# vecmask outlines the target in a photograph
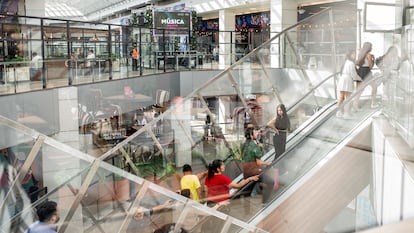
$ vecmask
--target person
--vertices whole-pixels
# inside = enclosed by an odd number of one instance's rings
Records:
[[[141,126],[145,126],[147,123],[147,121],[144,115],[144,111],[142,109],[138,109],[135,114],[135,121],[136,125]]]
[[[243,165],[242,163],[243,171],[243,175],[245,179],[253,175],[259,175],[261,171],[261,167],[264,165],[270,165],[270,162],[264,162],[261,158],[263,153],[262,149],[262,145],[256,141],[257,137],[257,131],[255,131],[253,127],[248,126],[245,131],[245,141],[242,146],[241,150]]]
[[[199,178],[197,175],[192,174],[192,167],[188,164],[184,164],[183,168],[182,169],[183,173],[183,177],[180,180],[180,187],[182,192],[187,189],[190,191],[191,196],[190,196],[192,200],[199,202],[200,201],[201,193],[201,186]]]
[[[85,66],[87,70],[86,71],[85,75],[88,75],[93,73],[93,71],[95,64],[95,55],[93,50],[89,50],[88,53],[86,60],[86,64]]]
[[[237,189],[241,188],[246,185],[250,182],[259,180],[259,176],[257,175],[249,177],[245,179],[238,183],[233,182],[230,178],[222,174],[225,170],[225,166],[223,160],[217,159],[210,163],[208,169],[208,174],[205,180],[205,185],[207,188],[207,198],[209,206],[214,206],[227,200],[230,198],[230,189],[233,188]]]
[[[208,138],[210,134],[211,132],[210,130],[211,130],[211,118],[209,114],[206,115],[206,116],[204,128],[204,140],[208,140]],[[210,131],[210,132],[210,133],[208,132]]]
[[[338,85],[339,96],[338,101],[338,108],[340,108],[344,100],[349,98],[352,93],[354,89],[354,80],[358,81],[362,81],[362,80],[356,72],[354,60],[355,60],[355,51],[351,50],[346,55],[346,59],[344,65],[343,65],[341,74],[339,78]],[[344,107],[343,112],[342,109],[338,109],[337,113],[336,114],[337,117],[342,117],[346,118],[350,116],[350,112],[349,103]]]
[[[215,62],[218,62],[219,60],[219,48],[217,44],[213,49],[213,58]]]
[[[382,78],[383,76],[383,81],[386,81],[387,79],[397,75],[397,71],[399,70],[401,62],[401,60],[398,55],[398,51],[397,47],[393,46],[390,46],[384,55],[379,57],[375,60],[376,65],[377,65],[381,72]]]
[[[359,101],[361,95],[363,91],[364,90],[360,90],[363,85],[363,82],[367,82],[368,81],[373,77],[371,71],[374,65],[375,58],[373,54],[371,54],[372,48],[372,43],[368,42],[365,42],[360,50],[356,60],[357,70],[357,74],[361,77],[362,81],[356,81],[357,83],[357,88],[359,91],[355,98],[354,104],[354,108],[356,111],[360,110]],[[371,96],[372,96],[371,103],[371,108],[375,108],[378,107],[376,100],[377,89],[377,85],[375,83],[371,83],[371,89],[372,87]]]
[[[42,57],[35,52],[33,52],[32,55],[32,59],[30,65],[30,80],[33,81],[39,81],[40,79],[41,74],[41,70],[43,66]]]
[[[168,223],[170,224],[166,224],[159,228],[154,231],[154,233],[169,233],[174,232],[175,226],[177,224],[173,223]],[[183,228],[179,228],[177,232],[182,233],[187,233],[190,231],[188,231]]]
[[[205,221],[203,219],[212,217],[208,213],[191,207],[186,210],[188,211],[186,217],[179,222],[174,222],[165,224],[151,232],[155,232],[164,233],[174,232],[174,228],[178,228],[178,232],[191,232],[195,233],[208,232],[218,232],[216,231],[204,231],[206,230],[201,231],[199,224],[203,224]],[[186,205],[181,205],[183,204],[178,202],[173,205],[167,206],[167,210],[174,211],[173,215],[180,214],[183,212]],[[212,207],[212,208],[217,210],[218,208],[223,206],[227,206],[229,203],[228,201],[224,201]],[[216,220],[211,224],[217,225]],[[143,232],[143,230],[139,228],[139,232]],[[133,231],[136,232],[138,231]]]
[[[403,79],[408,79],[410,76],[413,70],[413,68],[409,57],[407,53],[408,52],[402,51],[401,54],[401,56],[399,70],[400,77],[405,78]]]
[[[399,72],[400,67],[401,63],[401,60],[398,54],[398,49],[394,46],[390,46],[387,50],[385,54],[377,58],[375,61],[376,64],[380,70],[379,76],[382,76],[381,81],[377,82],[378,85],[382,83],[384,84],[383,90],[385,99],[389,101],[392,105],[394,100],[393,96],[396,94],[392,90]]]
[[[3,230],[2,232],[21,232],[21,227],[28,224],[34,220],[32,215],[32,211],[24,212],[23,209],[30,207],[30,201],[27,197],[24,190],[19,181],[13,182],[17,180],[18,172],[16,168],[12,164],[12,159],[11,159],[13,152],[11,148],[0,148],[0,198],[4,204],[4,208],[0,208],[0,231]]]
[[[29,228],[24,232],[27,233],[52,233],[57,232],[57,228],[56,224],[59,222],[60,218],[59,212],[57,207],[57,203],[53,201],[45,201],[45,202],[39,205],[36,209],[36,210],[38,217],[38,221],[37,221],[29,226]]]
[[[271,162],[266,162],[261,159],[263,152],[261,143],[257,141],[258,131],[254,130],[253,125],[249,125],[245,131],[245,137],[246,139],[241,149],[242,159],[242,164],[243,176],[245,179],[251,176],[259,175],[259,180],[252,185],[250,185],[245,191],[250,195],[254,195],[255,192],[252,191],[256,190],[258,183],[266,181],[266,182],[262,184],[262,187],[269,183],[267,179],[265,180],[263,179],[262,168],[267,165],[271,165]],[[266,194],[270,194],[269,190],[266,190],[266,192],[263,192],[263,198],[262,200],[264,204],[269,196]],[[273,183],[271,180],[271,184],[268,185],[268,187],[273,187]]]
[[[66,66],[69,70],[69,82],[71,83],[73,80],[73,78],[77,78],[77,61],[75,53],[71,54],[70,59],[66,60],[65,63],[65,68]]]
[[[165,210],[168,210],[172,208],[172,204],[173,204],[172,200],[167,200],[162,204],[155,206],[149,209],[143,207],[139,207],[135,212],[134,217],[133,215],[134,220],[138,221],[143,219],[146,216],[150,216],[156,213],[159,213]]]
[[[138,63],[139,54],[138,50],[136,46],[135,45],[131,53],[132,59],[132,69],[133,71],[137,71]]]
[[[290,130],[290,120],[287,114],[286,108],[284,104],[279,104],[276,109],[276,116],[267,123],[267,127],[271,129],[274,132],[273,137],[273,143],[275,150],[275,154],[274,161],[279,158],[279,156],[283,154],[285,152],[286,146],[287,131]]]

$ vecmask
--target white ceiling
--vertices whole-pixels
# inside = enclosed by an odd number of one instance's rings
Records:
[[[136,6],[141,5],[151,5],[151,0],[45,0],[46,6],[46,16],[56,18],[65,18],[92,21],[100,21],[104,17],[126,9],[132,9]],[[206,18],[217,17],[219,9],[231,9],[236,14],[241,14],[264,11],[270,9],[269,0],[184,0],[179,2],[175,2],[168,5],[158,6],[161,8],[170,7],[184,2],[186,7],[194,8],[198,13],[199,16]]]

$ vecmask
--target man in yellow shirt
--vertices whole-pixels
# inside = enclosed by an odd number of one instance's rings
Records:
[[[181,191],[186,190],[190,190],[191,196],[190,196],[192,200],[199,202],[200,201],[201,191],[201,187],[199,179],[200,178],[196,175],[192,174],[192,169],[190,165],[186,163],[183,167],[183,172],[184,176],[181,179],[180,183],[181,187]]]

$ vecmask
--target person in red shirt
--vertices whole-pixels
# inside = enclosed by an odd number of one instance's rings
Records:
[[[241,188],[247,184],[252,181],[256,181],[259,179],[259,175],[249,177],[243,180],[239,183],[235,183],[228,177],[221,174],[225,171],[225,166],[222,160],[216,159],[209,165],[208,171],[208,175],[205,180],[205,185],[208,189],[207,194],[207,200],[214,205],[221,202],[228,200],[230,197],[230,188],[234,188],[238,189]]]

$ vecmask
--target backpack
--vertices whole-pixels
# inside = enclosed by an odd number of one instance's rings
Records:
[[[377,67],[382,67],[383,65],[383,56],[381,56],[375,59],[375,65],[377,65]]]

